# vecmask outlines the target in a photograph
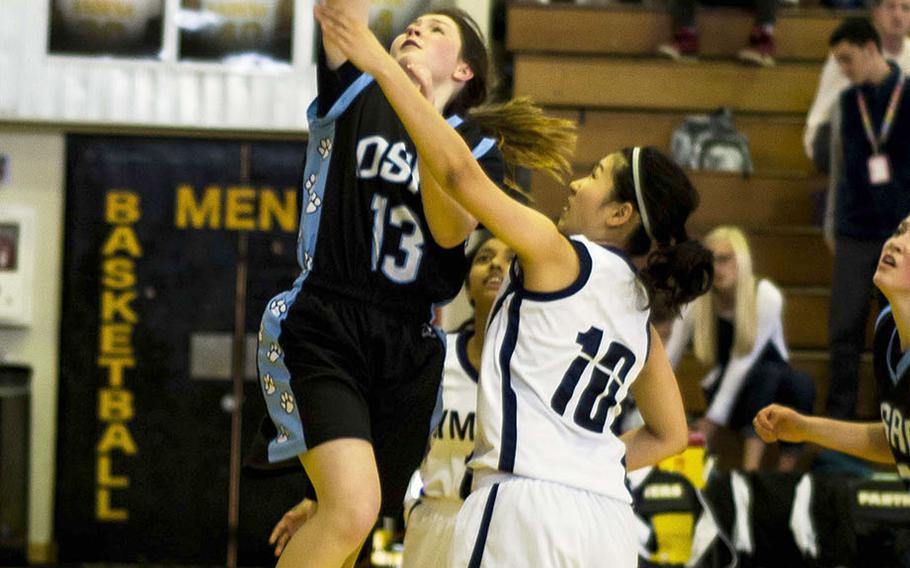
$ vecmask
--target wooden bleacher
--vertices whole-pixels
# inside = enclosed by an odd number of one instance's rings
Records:
[[[565,4],[542,5],[530,4],[511,4],[508,16],[507,50],[519,53],[560,53],[569,54],[652,55],[659,44],[670,40],[671,28],[669,11],[625,5],[617,9],[598,7],[582,7]],[[843,16],[828,9],[780,9],[776,28],[777,38],[777,57],[782,60],[823,60],[827,55],[827,39]],[[752,16],[744,10],[722,8],[700,9],[697,17],[702,55],[708,57],[729,56],[742,48],[752,25]]]
[[[749,138],[755,173],[749,177],[724,173],[692,172],[691,178],[701,194],[701,206],[691,220],[689,230],[698,235],[721,223],[744,226],[752,243],[756,272],[777,282],[785,292],[785,330],[794,366],[815,378],[818,394],[817,409],[822,411],[828,381],[827,328],[832,260],[819,228],[827,180],[815,173],[801,146],[806,113],[814,95],[829,36],[845,14],[819,8],[781,8],[776,31],[778,65],[772,68],[747,67],[733,60],[738,50],[745,46],[752,20],[748,11],[700,7],[698,19],[702,48],[699,63],[678,63],[655,57],[656,45],[670,40],[670,20],[667,10],[622,4],[596,7],[567,4],[512,3],[508,8],[506,45],[514,58],[514,96],[529,96],[555,114],[579,122],[579,142],[575,158],[576,173],[583,176],[606,153],[631,145],[651,145],[669,151],[671,134],[687,113],[711,111],[723,105],[733,108],[737,128]],[[568,190],[546,177],[533,174],[530,191],[541,211],[556,217],[563,204]],[[695,412],[704,408],[698,381],[705,370],[689,355],[677,370],[687,406]],[[867,354],[861,363],[860,411],[874,416],[871,359]]]

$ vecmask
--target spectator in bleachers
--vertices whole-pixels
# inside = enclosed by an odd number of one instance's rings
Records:
[[[704,242],[714,255],[714,279],[711,293],[702,296],[682,310],[681,316],[674,323],[666,349],[672,364],[676,366],[691,340],[696,359],[711,369],[701,382],[708,404],[706,414],[697,427],[707,435],[709,446],[719,426],[724,426],[745,435],[743,465],[744,470],[757,470],[761,463],[766,446],[752,432],[751,421],[757,411],[772,402],[780,402],[810,413],[816,396],[812,378],[791,368],[783,331],[783,295],[770,280],[756,278],[753,273],[751,253],[746,237],[740,229],[722,225],[710,232]],[[782,446],[780,470],[792,470],[798,464],[799,446]]]
[[[755,3],[745,0],[699,0],[705,5],[741,6],[755,9],[755,21],[748,40],[748,46],[738,52],[738,58],[743,62],[767,67],[774,65],[774,30],[778,0],[754,0]],[[695,21],[696,9],[696,0],[672,0],[673,42],[658,46],[658,53],[677,61],[692,61],[697,57],[699,50],[699,39]]]
[[[878,33],[870,21],[862,17],[844,21],[833,33],[830,39],[831,50],[841,69],[853,86],[842,94],[832,119],[832,167],[825,227],[826,240],[834,253],[829,326],[830,382],[826,413],[833,418],[850,419],[855,416],[860,357],[864,347],[870,300],[873,292],[872,279],[882,246],[895,227],[910,211],[910,103],[907,99],[907,77],[897,64],[884,58]]]
[[[833,54],[829,54],[822,71],[814,101],[809,111],[803,138],[806,154],[816,165],[819,171],[829,172],[830,153],[831,118],[840,94],[850,86],[850,81],[838,66]],[[872,21],[880,35],[883,55],[889,60],[896,62],[901,69],[910,73],[910,26],[910,0],[872,0],[873,4],[871,11]]]

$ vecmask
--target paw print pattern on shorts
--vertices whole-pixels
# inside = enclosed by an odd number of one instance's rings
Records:
[[[307,271],[311,271],[313,267],[313,258],[309,253],[305,252],[304,255],[304,269]]]
[[[269,348],[267,355],[268,360],[274,364],[282,355],[282,351],[280,347],[277,343],[272,343]]]
[[[258,333],[258,341],[261,343],[263,339],[264,329],[264,325],[261,321]]]
[[[318,149],[319,153],[323,159],[326,159],[331,151],[332,146],[332,142],[329,138],[325,138],[320,141]]]
[[[271,301],[269,305],[269,309],[271,313],[274,317],[278,317],[283,314],[287,312],[287,304],[284,299],[276,299]]]
[[[276,439],[276,443],[281,444],[287,442],[289,438],[289,433],[287,429],[283,427],[278,428],[279,433]]]
[[[309,196],[308,203],[305,211],[309,214],[313,213],[317,211],[321,205],[321,200],[315,191],[308,191]]]
[[[295,406],[294,397],[288,392],[282,392],[280,403],[282,408],[290,415],[294,410]]]
[[[276,389],[275,383],[273,377],[267,373],[262,377],[263,386],[264,390],[267,395],[271,395],[275,393]]]

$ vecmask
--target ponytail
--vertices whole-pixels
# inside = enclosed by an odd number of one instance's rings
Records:
[[[576,141],[576,124],[572,121],[548,116],[527,97],[521,97],[499,104],[485,104],[471,109],[468,114],[479,127],[496,138],[507,167],[506,185],[521,192],[515,181],[515,168],[520,167],[544,172],[558,182],[563,182],[571,172],[570,156],[574,153]]]
[[[648,255],[645,266],[639,273],[639,277],[647,292],[650,303],[658,303],[666,308],[674,315],[678,313],[680,307],[694,300],[709,291],[713,278],[713,258],[711,252],[695,240],[688,239],[665,247],[659,247]]]
[[[654,147],[625,148],[621,153],[623,159],[614,170],[614,186],[617,200],[632,203],[642,220],[649,219],[648,226],[643,222],[632,232],[626,244],[626,250],[632,255],[647,255],[646,264],[638,275],[647,292],[650,303],[659,303],[675,315],[682,306],[710,290],[713,278],[713,254],[697,241],[690,239],[685,228],[686,221],[699,204],[698,193],[680,167]]]

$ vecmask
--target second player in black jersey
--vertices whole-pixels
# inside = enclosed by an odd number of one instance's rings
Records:
[[[778,440],[799,442],[809,441],[831,449],[876,462],[894,464],[906,487],[910,488],[910,405],[910,379],[907,375],[910,367],[910,217],[906,217],[883,247],[873,281],[886,298],[889,304],[878,317],[875,329],[874,352],[874,364],[880,407],[880,421],[862,423],[807,416],[798,413],[787,407],[772,405],[759,412],[754,421],[756,431],[767,442]]]

